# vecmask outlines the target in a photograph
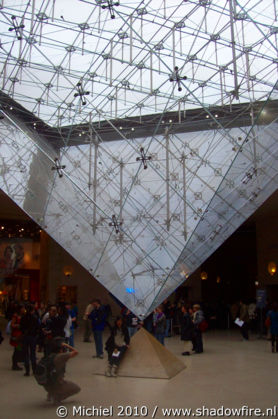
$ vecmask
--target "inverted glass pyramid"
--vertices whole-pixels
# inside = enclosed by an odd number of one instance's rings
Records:
[[[238,128],[222,131],[214,130],[137,139],[64,147],[58,153],[36,133],[31,131],[6,113],[1,123],[1,188],[108,289],[127,306],[140,316],[144,316],[185,280],[277,187],[278,156],[277,121],[267,126]],[[145,161],[146,168],[140,158],[142,149],[151,160]],[[257,150],[254,156],[254,144]]]
[[[2,86],[0,132],[0,187],[113,294],[140,317],[144,317],[182,283],[249,216],[277,189],[278,153],[277,128],[277,19],[275,1],[195,1],[157,0],[120,2],[119,6],[107,1],[20,1],[16,6],[13,1],[3,0],[1,11],[1,80]],[[17,112],[3,97],[13,99],[31,113]],[[51,139],[44,128],[52,126]]]

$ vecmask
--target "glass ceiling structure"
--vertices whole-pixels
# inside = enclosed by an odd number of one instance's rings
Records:
[[[12,1],[2,0],[1,17],[0,82],[2,86],[0,97],[0,187],[27,213],[111,292],[142,319],[170,294],[276,190],[278,185],[277,96],[277,37],[278,31],[276,1],[197,0],[193,1],[162,0],[113,2],[109,1],[55,0]]]
[[[278,62],[277,57],[277,0],[147,0],[143,1],[127,0],[118,2],[101,0],[1,0],[2,6],[0,12],[1,46],[0,53],[2,90],[51,126],[79,124],[83,122],[121,118],[188,109],[267,99],[271,91],[276,87]],[[271,95],[277,97],[277,91]]]

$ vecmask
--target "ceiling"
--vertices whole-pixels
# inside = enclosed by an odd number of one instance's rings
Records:
[[[176,111],[183,117],[187,109],[199,109],[209,112],[210,107],[277,99],[277,8],[275,0],[194,0],[123,0],[119,2],[100,0],[17,0],[3,0],[0,12],[1,45],[0,52],[0,81],[3,91],[48,125],[55,127],[138,117]],[[156,122],[151,132],[155,133],[162,122],[163,115]]]

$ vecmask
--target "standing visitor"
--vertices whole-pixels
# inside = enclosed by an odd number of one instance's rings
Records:
[[[268,317],[267,320],[269,320],[270,325],[271,343],[272,351],[274,354],[275,350],[278,352],[278,305],[276,301],[274,304],[273,302],[272,310],[268,313]]]
[[[197,353],[203,353],[203,349],[202,332],[200,328],[200,324],[204,321],[204,315],[199,304],[195,304],[194,306],[193,304],[193,321],[194,329],[193,346],[193,350]]]
[[[154,335],[157,340],[163,345],[164,345],[164,341],[166,328],[166,318],[163,312],[163,308],[162,306],[158,306],[155,310],[153,315],[153,319]]]
[[[30,360],[31,364],[33,373],[35,372],[36,368],[36,347],[37,341],[40,331],[40,323],[36,314],[34,305],[30,305],[26,307],[26,312],[21,319],[20,324],[20,329],[22,332],[23,338],[22,342],[23,346],[24,359],[25,371],[25,376],[30,376]]]
[[[20,324],[22,316],[25,314],[25,309],[23,305],[17,305],[19,306],[15,306],[15,310],[11,321],[11,331],[10,344],[14,349],[14,351],[12,357],[12,370],[22,370],[22,369],[18,364],[18,362],[23,362],[24,360],[23,350],[22,343],[22,332],[20,328]]]
[[[87,306],[83,317],[84,327],[84,333],[83,342],[92,342],[90,341],[90,337],[92,330],[91,322],[89,318],[89,317],[94,307],[93,306],[93,301],[91,301]]]
[[[183,305],[181,308],[182,315],[181,318],[181,340],[184,341],[184,350],[181,355],[185,355],[189,356],[190,354],[190,346],[192,343],[194,330],[194,326],[187,306]]]
[[[138,317],[133,314],[129,309],[126,309],[126,311],[124,313],[125,322],[128,330],[129,335],[130,339],[137,331],[139,326],[139,322]]]
[[[93,356],[93,358],[98,358],[103,359],[103,333],[106,323],[106,313],[105,308],[101,305],[101,301],[99,299],[95,299],[92,304],[93,304],[93,309],[89,317],[92,323],[92,328],[95,344],[96,351],[96,355]]]

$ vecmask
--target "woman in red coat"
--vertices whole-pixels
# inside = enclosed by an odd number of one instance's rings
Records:
[[[18,306],[18,307],[14,313],[11,322],[11,332],[10,345],[14,347],[14,350],[12,358],[12,370],[23,370],[21,369],[23,368],[19,367],[18,362],[22,361],[23,359],[22,342],[22,333],[20,329],[20,321],[22,316],[25,312],[25,310],[24,306]]]

